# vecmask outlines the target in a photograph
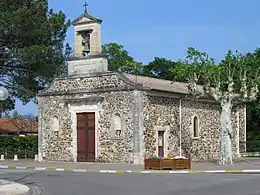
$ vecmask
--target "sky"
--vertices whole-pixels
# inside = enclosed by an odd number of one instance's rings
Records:
[[[126,50],[137,60],[145,64],[157,57],[164,57],[172,60],[176,60],[185,58],[188,47],[194,47],[199,50],[207,52],[212,57],[220,61],[229,49],[244,52],[249,52],[259,47],[260,39],[260,20],[258,13],[260,5],[260,0],[250,0],[246,1],[240,0],[220,0],[216,1],[208,0],[163,0],[159,1],[151,0],[88,0],[88,11],[90,15],[97,17],[103,20],[102,27],[102,44],[113,42],[123,45]],[[65,13],[68,19],[72,20],[76,18],[84,12],[84,0],[49,0],[49,7],[57,11],[61,11]],[[32,114],[37,115],[37,105],[31,103],[24,105],[17,99],[16,106],[16,110],[22,114]],[[66,41],[73,47],[73,28],[72,25],[68,31]]]

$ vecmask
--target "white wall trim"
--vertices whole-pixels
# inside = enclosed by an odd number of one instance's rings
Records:
[[[42,119],[43,121],[43,109],[40,105],[39,107],[38,114],[38,158],[40,159],[38,159],[40,162],[43,161],[43,154],[44,156],[43,150],[44,146],[44,142],[43,139],[44,141],[43,127],[42,129],[43,124]]]
[[[52,117],[51,125],[52,129],[51,130],[52,136],[58,136],[59,137],[61,133],[60,130],[60,117],[56,114],[55,113]],[[58,121],[58,124],[55,124],[56,125],[58,126],[54,126],[54,120],[56,117]]]
[[[69,111],[71,115],[72,125],[71,124],[72,132],[72,149],[73,161],[76,162],[77,162],[77,113],[92,112],[96,113],[95,114],[95,155],[96,159],[98,157],[99,143],[99,130],[98,132],[99,126],[98,122],[100,118],[100,116],[99,112],[101,108],[101,104],[99,102],[95,102],[93,105],[93,101],[91,104],[87,104],[87,101],[85,101],[81,103],[72,103],[72,102],[68,104]]]
[[[160,131],[164,131],[164,158],[168,157],[168,152],[169,154],[168,148],[169,142],[168,144],[168,139],[170,128],[170,126],[154,126],[154,128],[156,136],[156,157],[158,154],[158,132]]]
[[[110,134],[112,139],[116,138],[117,139],[122,139],[125,132],[124,131],[124,126],[125,128],[124,121],[125,121],[123,113],[119,110],[115,110],[112,115],[111,117],[111,121]],[[119,137],[116,136],[115,126],[114,122],[114,118],[116,114],[119,114],[120,115],[121,125],[121,136]]]

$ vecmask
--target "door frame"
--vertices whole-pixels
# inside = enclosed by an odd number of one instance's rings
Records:
[[[77,114],[80,113],[91,113],[89,112],[95,113],[95,156],[96,160],[98,158],[99,144],[99,132],[98,128],[99,128],[98,122],[100,118],[100,114],[99,114],[101,105],[100,102],[95,103],[97,104],[68,104],[69,110],[69,111],[71,114],[71,119],[72,123],[71,127],[72,131],[72,147],[71,149],[74,163],[75,162],[77,162]]]
[[[159,151],[158,150],[158,145],[159,147],[158,140],[158,133],[159,131],[163,131],[164,133],[164,157],[165,159],[168,155],[168,133],[170,129],[170,127],[168,126],[154,126],[154,128],[156,136],[156,144],[155,142],[156,148],[156,156],[157,156]]]

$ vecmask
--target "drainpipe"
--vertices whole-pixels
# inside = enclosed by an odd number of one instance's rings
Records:
[[[180,97],[179,102],[179,157],[183,156],[182,155],[182,145],[181,147],[182,141],[182,131],[181,133],[182,127],[182,100]]]

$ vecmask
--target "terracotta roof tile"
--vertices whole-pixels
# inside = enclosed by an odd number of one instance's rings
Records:
[[[143,86],[152,90],[157,90],[175,93],[185,94],[189,94],[187,86],[187,83],[177,82],[173,82],[169,80],[165,80],[156,78],[142,76],[138,76],[130,74],[124,74],[130,81],[135,82],[137,81],[138,84],[142,84]],[[202,86],[198,86],[198,87],[202,92]]]
[[[24,132],[37,133],[38,131],[38,129],[37,122],[35,121],[24,120],[0,119],[0,133],[7,133],[11,132],[13,133],[22,131]]]

